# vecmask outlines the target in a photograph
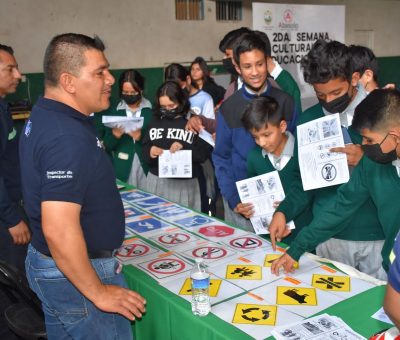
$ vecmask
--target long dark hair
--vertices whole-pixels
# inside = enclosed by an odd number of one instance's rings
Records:
[[[155,115],[159,117],[161,116],[160,108],[160,97],[167,96],[170,100],[178,105],[177,110],[178,114],[184,116],[189,112],[190,108],[190,104],[189,100],[188,95],[185,91],[183,91],[178,83],[174,81],[167,81],[161,85],[157,91],[154,112]]]
[[[130,69],[125,71],[120,75],[118,85],[119,83],[119,95],[121,98],[122,94],[123,85],[125,82],[129,82],[136,91],[140,93],[143,91],[144,87],[144,83],[145,81],[143,76],[137,71],[133,69]]]
[[[203,75],[202,79],[203,83],[208,82],[215,82],[213,78],[210,76],[210,72],[207,64],[203,57],[196,57],[193,61],[190,66],[190,70],[191,70],[193,65],[196,64],[198,64],[203,73]],[[194,83],[193,79],[192,81],[192,85]]]

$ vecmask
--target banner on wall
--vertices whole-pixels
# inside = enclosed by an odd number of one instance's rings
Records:
[[[282,4],[260,3],[253,3],[253,29],[265,32],[268,36],[271,43],[272,55],[282,67],[291,73],[298,83],[302,96],[302,100],[303,110],[317,102],[313,88],[304,81],[300,66],[301,58],[310,50],[314,42],[318,39],[329,39],[344,42],[345,34],[345,6],[341,5],[304,5]]]

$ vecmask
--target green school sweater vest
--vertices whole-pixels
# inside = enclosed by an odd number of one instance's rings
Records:
[[[389,259],[389,255],[393,247],[395,238],[400,228],[400,206],[399,202],[400,184],[400,179],[395,168],[391,163],[387,164],[381,164],[371,161],[368,157],[363,157],[359,164],[354,170],[349,182],[340,186],[335,197],[329,206],[322,213],[315,217],[311,224],[303,229],[301,233],[292,244],[288,252],[294,259],[298,259],[302,253],[314,247],[315,244],[314,237],[320,238],[320,235],[330,236],[337,227],[343,228],[343,225],[347,225],[346,220],[359,215],[360,209],[365,203],[372,199],[377,208],[378,217],[381,224],[385,241],[382,251],[383,267],[387,271],[390,263]]]
[[[262,147],[256,146],[249,154],[247,158],[247,173],[249,178],[271,172],[276,170],[272,164],[268,157],[263,158],[262,151]],[[285,167],[278,172],[285,194],[290,191],[292,183],[295,179],[298,169],[298,162],[297,157],[292,157]],[[296,227],[289,236],[284,239],[285,243],[290,245],[303,226],[308,225],[312,219],[312,215],[311,208],[308,208],[300,214],[294,220]]]
[[[142,145],[140,140],[135,142],[133,140],[129,135],[123,134],[120,139],[115,138],[110,128],[106,128],[103,140],[106,150],[112,154],[112,159],[117,178],[123,181],[127,181],[132,167],[133,158],[135,154],[138,156],[145,175],[148,171],[148,165],[143,161],[142,152]],[[141,111],[141,115],[144,119],[142,131],[142,138],[152,115],[152,110],[148,108],[143,108]],[[122,116],[126,116],[125,110],[116,110],[109,115]],[[128,155],[127,159],[123,159],[118,156],[121,153]]]
[[[342,221],[340,226],[336,225],[332,225],[332,231],[329,237],[322,233],[313,235],[312,243],[314,246],[307,251],[312,250],[319,244],[332,237],[339,239],[355,241],[362,241],[383,240],[384,236],[381,224],[378,218],[377,209],[371,199],[367,199],[352,215],[348,215],[347,219]],[[297,209],[296,205],[312,205],[312,209],[314,220],[318,220],[319,216],[324,214],[326,210],[335,199],[337,191],[340,185],[321,188],[304,192],[302,189],[302,183],[298,181],[292,185],[298,189],[293,189],[287,194],[288,200],[285,199],[283,203],[279,206],[277,210],[283,212],[288,220],[293,219],[293,214],[297,214]],[[321,105],[317,104],[304,112],[300,117],[300,121],[298,125],[324,116]],[[362,137],[349,127],[348,131],[353,142],[360,143]],[[291,246],[296,246],[297,242],[303,242],[304,237],[310,237],[305,233],[301,232]],[[297,155],[297,144],[294,151]],[[337,211],[336,214],[341,214],[341,211]],[[313,221],[310,225],[315,225]]]

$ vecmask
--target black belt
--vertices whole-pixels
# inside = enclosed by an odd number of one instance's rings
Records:
[[[90,260],[91,259],[110,258],[113,257],[114,251],[112,250],[99,250],[95,251],[91,251],[87,253]],[[51,254],[43,254],[49,257],[52,257]]]

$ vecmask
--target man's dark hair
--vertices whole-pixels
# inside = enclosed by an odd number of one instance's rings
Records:
[[[240,65],[240,55],[246,52],[249,52],[254,50],[258,50],[262,52],[266,55],[266,45],[259,35],[254,32],[250,32],[245,34],[240,37],[240,39],[236,41],[235,45],[233,48],[233,56],[235,61],[237,65]]]
[[[14,55],[14,49],[13,51],[12,47],[6,45],[0,44],[0,51],[4,51],[10,54],[10,55]]]
[[[345,45],[337,41],[327,41],[319,39],[315,42],[308,54],[303,57],[301,61],[301,67],[303,70],[304,79],[308,84],[322,83],[326,83],[331,80],[338,78],[345,80],[350,81],[352,76],[352,72],[350,60],[350,55],[349,48]]]
[[[279,126],[280,122],[284,119],[283,115],[276,100],[273,98],[268,96],[258,97],[252,100],[248,105],[246,109],[242,118],[242,122],[245,129],[249,131],[254,130],[258,131],[270,125],[275,126]]]
[[[120,97],[122,96],[123,88],[123,84],[126,82],[130,83],[134,89],[138,92],[142,92],[144,88],[144,85],[145,81],[143,76],[137,71],[133,69],[130,69],[125,71],[120,75],[119,80],[119,93]]]
[[[174,103],[178,104],[177,108],[181,115],[185,115],[189,112],[190,108],[190,104],[189,100],[188,95],[180,86],[176,81],[167,81],[161,85],[157,91],[156,95],[156,99],[154,111],[154,115],[161,116],[160,107],[160,97],[166,96]]]
[[[241,27],[241,28],[233,30],[227,33],[220,42],[219,46],[219,50],[223,53],[225,53],[227,49],[233,49],[233,45],[234,46],[237,39],[244,34],[252,31],[249,28],[245,27]]]
[[[265,53],[265,54],[267,57],[271,57],[271,46],[270,41],[268,35],[264,32],[256,30],[254,30],[254,33],[258,35],[264,42],[266,46]]]
[[[180,64],[176,63],[173,63],[166,67],[166,68],[164,72],[164,80],[167,81],[185,81],[187,80],[187,76],[189,76],[189,72],[185,67]]]
[[[91,49],[102,51],[104,51],[105,47],[102,41],[99,37],[95,36],[92,38],[82,34],[70,33],[58,35],[51,40],[45,52],[44,63],[43,62],[45,84],[49,86],[55,86],[58,84],[60,75],[65,72],[78,76],[82,67],[85,66],[85,61],[84,52]]]
[[[358,45],[350,45],[349,48],[351,59],[352,72],[359,72],[361,77],[366,70],[371,70],[373,73],[373,78],[377,83],[378,70],[379,70],[378,66],[378,62],[372,50],[367,47],[362,46]]]
[[[376,89],[369,94],[356,108],[352,123],[352,127],[357,131],[361,131],[361,129],[368,129],[374,131],[378,131],[387,132],[392,127],[400,127],[400,92],[396,90]]]

